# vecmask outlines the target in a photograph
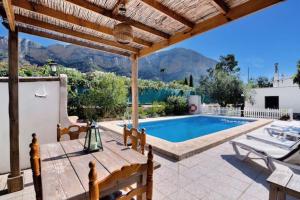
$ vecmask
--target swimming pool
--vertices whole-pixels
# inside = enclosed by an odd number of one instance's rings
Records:
[[[235,118],[220,117],[198,116],[194,116],[190,117],[186,117],[177,119],[159,120],[160,121],[144,122],[140,123],[139,127],[146,129],[147,134],[166,140],[170,142],[181,142],[195,138],[214,133],[220,131],[238,126],[254,121],[254,120]]]

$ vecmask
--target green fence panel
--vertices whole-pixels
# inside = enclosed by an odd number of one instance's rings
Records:
[[[144,90],[139,90],[139,104],[151,104],[155,101],[166,101],[166,99],[170,96],[187,96],[191,94],[191,91],[187,91],[176,89],[142,89]],[[131,91],[129,91],[129,103],[131,103]]]

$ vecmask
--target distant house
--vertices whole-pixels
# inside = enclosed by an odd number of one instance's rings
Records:
[[[294,113],[300,114],[300,89],[298,85],[293,83],[293,77],[284,77],[283,75],[279,78],[278,66],[279,65],[275,64],[275,70],[273,83],[273,87],[265,88],[256,88],[251,91],[251,98],[247,101],[245,106],[248,108],[266,108],[281,109],[285,108],[292,109]]]

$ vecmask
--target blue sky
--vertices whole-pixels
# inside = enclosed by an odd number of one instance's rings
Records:
[[[287,75],[293,75],[296,71],[296,64],[300,57],[300,11],[299,13],[300,4],[300,0],[288,0],[281,3],[235,21],[221,27],[215,29],[176,45],[173,47],[183,47],[195,50],[211,58],[218,59],[220,55],[225,55],[229,53],[235,54],[241,68],[241,75],[246,81],[248,66],[250,69],[250,76],[255,77],[262,75],[269,77],[273,76],[274,68],[274,63],[278,62],[280,73]]]
[[[225,25],[170,47],[168,48],[181,47],[192,49],[206,56],[214,59],[218,59],[220,55],[225,55],[231,53],[235,54],[241,69],[241,76],[243,80],[247,80],[247,69],[250,68],[250,77],[256,77],[261,75],[269,77],[272,77],[274,70],[274,63],[278,62],[280,73],[287,75],[293,75],[296,71],[296,64],[300,57],[300,11],[299,13],[300,4],[300,0],[286,0],[284,2]],[[58,41],[46,39],[25,34],[21,34],[21,37],[27,38],[44,45],[50,45]],[[1,25],[0,30],[0,35],[7,35],[7,31]]]

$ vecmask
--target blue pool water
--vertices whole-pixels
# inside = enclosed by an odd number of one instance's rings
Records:
[[[227,129],[241,125],[251,122],[251,120],[240,119],[234,118],[218,117],[198,116],[194,116],[192,117],[188,117],[177,119],[163,120],[150,122],[146,122],[140,123],[139,128],[145,128],[147,134],[166,140],[172,142],[180,142],[195,138],[213,133],[219,131]]]

